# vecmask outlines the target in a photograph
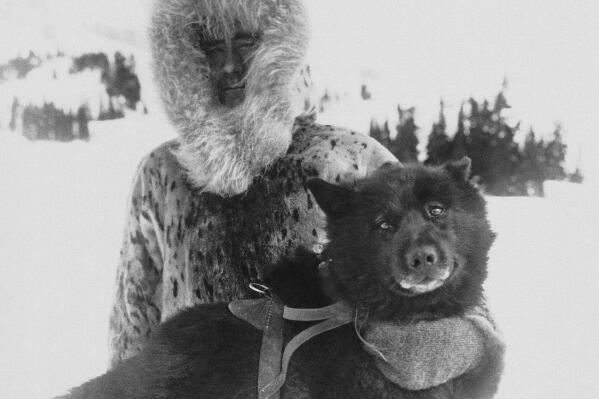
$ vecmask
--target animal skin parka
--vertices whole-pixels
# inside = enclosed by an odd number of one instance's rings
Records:
[[[181,144],[179,140],[170,141],[151,152],[141,163],[135,177],[117,276],[116,296],[110,320],[111,346],[113,353],[113,364],[136,353],[154,326],[182,308],[201,303],[247,298],[249,281],[263,278],[265,267],[273,264],[283,256],[292,256],[299,245],[318,251],[324,240],[323,217],[312,196],[302,184],[309,177],[318,176],[339,182],[364,176],[385,162],[394,160],[386,150],[369,138],[356,133],[316,124],[298,125],[289,152],[255,179],[245,193],[228,197],[203,191],[192,184],[174,154]]]
[[[136,172],[131,190],[120,260],[117,266],[115,297],[110,316],[110,345],[112,366],[137,353],[156,325],[182,309],[197,304],[237,299],[249,296],[248,282],[262,277],[281,257],[292,256],[300,245],[317,251],[326,240],[324,232],[324,215],[304,185],[306,178],[318,176],[330,182],[350,182],[368,175],[384,163],[398,161],[383,146],[369,137],[344,129],[315,123],[309,97],[309,76],[304,61],[308,37],[305,10],[299,0],[156,0],[151,27],[151,40],[155,75],[167,114],[180,135],[177,139],[164,143],[144,157]],[[219,103],[207,60],[198,43],[198,37],[227,38],[237,31],[260,32],[260,42],[251,60],[245,81],[246,93],[243,103],[230,109]]]

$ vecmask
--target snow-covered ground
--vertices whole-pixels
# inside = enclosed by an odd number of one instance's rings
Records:
[[[0,398],[44,398],[58,393],[66,387],[104,370],[107,364],[106,340],[107,318],[124,220],[126,199],[133,172],[142,155],[160,142],[172,137],[172,132],[162,119],[134,115],[129,118],[115,121],[91,123],[92,138],[89,142],[56,143],[50,142],[29,142],[12,132],[0,131],[0,270],[2,277],[0,281]]]
[[[599,272],[597,258],[597,243],[599,239],[599,215],[594,208],[599,198],[595,189],[565,183],[548,185],[548,198],[489,198],[491,222],[499,236],[492,250],[487,291],[492,309],[503,331],[507,343],[506,370],[499,394],[500,399],[551,398],[599,398]]]
[[[49,397],[104,371],[107,364],[107,320],[129,186],[137,161],[152,147],[173,135],[163,119],[150,116],[133,115],[122,120],[91,123],[92,139],[88,142],[59,143],[29,142],[12,132],[0,131],[0,282],[0,398],[40,398]],[[499,399],[562,398],[593,399],[599,397],[599,277],[596,244],[599,240],[599,213],[596,208],[598,196],[591,187],[554,183],[548,185],[548,198],[489,198],[490,217],[499,237],[492,251],[489,280],[487,286],[490,302],[507,341],[507,366]]]
[[[581,165],[592,187],[554,183],[547,186],[547,198],[489,198],[490,218],[499,236],[492,251],[487,289],[490,303],[507,341],[507,367],[498,397],[502,399],[537,398],[599,398],[599,270],[594,243],[599,242],[599,213],[594,209],[599,199],[599,148],[595,130],[598,114],[594,111],[599,85],[597,77],[597,1],[579,1],[576,8],[558,0],[526,3],[516,0],[418,3],[400,0],[379,0],[367,3],[356,0],[307,0],[313,27],[313,46],[309,57],[319,93],[328,88],[342,96],[342,104],[327,110],[320,121],[366,131],[371,117],[394,123],[395,105],[416,106],[422,146],[436,115],[439,96],[444,96],[449,126],[454,127],[459,104],[469,96],[494,96],[504,75],[510,80],[509,100],[526,127],[532,123],[540,133],[548,133],[555,119],[564,122],[571,159],[582,158]],[[60,49],[71,55],[94,51],[134,53],[149,115],[132,115],[122,120],[90,123],[92,139],[88,142],[57,143],[29,142],[12,132],[0,131],[0,399],[45,398],[103,372],[107,364],[107,322],[129,186],[134,169],[144,152],[174,135],[158,112],[159,102],[152,81],[144,34],[150,1],[6,0],[0,3],[0,62],[32,50],[42,54]],[[93,108],[103,90],[96,71],[67,77],[67,60],[56,60],[33,72],[26,81],[3,83],[0,98],[0,126],[7,128],[12,97],[17,94],[23,103],[49,100],[70,109],[87,100]],[[374,97],[366,102],[359,99],[359,83],[367,83]],[[331,24],[331,14],[342,24]],[[56,71],[57,81],[47,80]]]

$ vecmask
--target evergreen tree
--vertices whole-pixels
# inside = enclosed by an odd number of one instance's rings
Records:
[[[57,139],[60,141],[71,141],[74,139],[73,130],[73,119],[74,119],[73,115],[69,110],[68,114],[61,110],[58,110],[57,115],[57,121],[58,119],[57,128]]]
[[[389,149],[391,144],[390,135],[390,131],[388,125],[388,121],[384,122],[383,126],[380,126],[373,118],[370,123],[369,135],[378,141],[384,146]]]
[[[468,154],[468,144],[466,134],[466,128],[465,123],[466,119],[464,111],[464,105],[462,104],[459,111],[458,118],[458,123],[457,130],[451,142],[451,146],[450,159],[454,160],[458,160],[462,158]]]
[[[401,163],[413,163],[418,162],[418,151],[417,146],[419,142],[416,132],[417,132],[418,128],[414,120],[414,107],[403,109],[398,105],[399,122],[396,128],[397,134],[396,138],[390,145],[390,150]]]
[[[100,111],[98,116],[98,120],[111,120],[125,117],[121,106],[117,103],[115,108],[115,97],[108,97],[108,110],[102,100],[100,106]]]
[[[581,154],[579,149],[578,160],[576,166],[576,168],[574,172],[568,175],[568,181],[575,183],[582,183],[584,179],[583,173],[582,172],[579,167],[581,159]]]
[[[440,164],[447,161],[451,158],[451,144],[448,136],[446,133],[446,122],[444,112],[444,103],[442,99],[440,102],[440,108],[438,121],[434,123],[427,144],[427,157],[426,164]]]
[[[499,195],[517,194],[524,192],[524,187],[518,176],[518,171],[521,156],[518,146],[514,141],[514,135],[519,126],[509,126],[502,113],[509,106],[502,91],[498,94],[492,107],[486,99],[481,105],[474,98],[469,99],[471,111],[468,117],[468,132],[466,136],[467,154],[472,160],[472,171],[474,175],[479,176],[481,184],[488,193]]]
[[[81,56],[73,58],[73,64],[69,72],[72,73],[77,73],[87,69],[99,69],[101,72],[101,76],[107,77],[110,67],[110,63],[108,58],[105,53],[100,52],[98,53],[90,53],[82,54]]]
[[[110,98],[109,101],[109,106],[108,115],[107,119],[117,119],[116,116],[116,112],[112,98]]]
[[[36,127],[36,131],[37,131],[35,139],[38,140],[47,140],[48,138],[49,124],[50,126],[48,111],[48,104],[44,103],[40,108],[35,107],[34,110],[39,111],[38,118],[34,119],[34,124]]]
[[[9,123],[9,127],[13,132],[16,128],[17,124],[17,120],[19,109],[19,104],[18,99],[14,96],[11,108],[11,118]]]
[[[27,58],[21,57],[20,55],[15,58],[8,61],[8,68],[13,70],[16,74],[17,79],[22,79],[26,77],[30,71],[40,65],[40,60],[31,50]]]
[[[518,175],[524,187],[524,189],[527,195],[534,195],[541,196],[544,194],[543,189],[543,182],[544,178],[543,167],[544,158],[542,145],[536,139],[534,130],[531,128],[525,139],[521,160],[518,171]]]
[[[495,99],[494,108],[494,112],[496,113],[500,113],[503,109],[510,108],[511,108],[506,99],[504,93],[508,86],[507,76],[506,78],[505,76],[502,85],[502,89]]]
[[[361,87],[361,98],[364,100],[369,100],[372,96],[372,95],[365,84],[362,84]]]
[[[125,98],[127,107],[131,109],[135,110],[137,104],[140,100],[141,85],[137,76],[134,72],[135,66],[135,60],[131,57],[128,59],[124,57],[121,53],[117,51],[114,56],[115,68],[113,79],[107,89],[109,96],[117,96],[121,95]]]
[[[320,113],[324,112],[328,105],[331,101],[331,98],[329,94],[328,89],[325,89],[325,91],[323,95],[321,97],[319,101],[319,113]]]
[[[34,130],[33,117],[32,113],[33,109],[29,106],[25,106],[23,110],[22,115],[22,132],[23,136],[31,140],[35,138],[36,134]]]
[[[467,117],[468,124],[468,128],[464,136],[466,154],[472,159],[472,172],[473,176],[478,176],[482,184],[486,186],[490,182],[491,178],[488,174],[489,169],[488,161],[491,144],[490,136],[488,130],[487,122],[491,119],[488,102],[484,101],[481,107],[474,98],[469,98],[470,113]]]
[[[581,170],[577,167],[575,171],[575,172],[570,175],[569,176],[568,180],[573,183],[582,183],[584,179],[584,177]]]
[[[78,135],[80,139],[87,140],[89,139],[89,132],[88,123],[89,119],[88,112],[86,107],[82,105],[79,108],[77,114]]]
[[[556,123],[553,135],[553,139],[549,142],[547,144],[545,148],[545,158],[546,162],[545,171],[545,178],[551,180],[563,180],[566,176],[563,166],[563,162],[565,161],[566,150],[567,146],[562,140],[562,127],[560,123]]]
[[[97,120],[102,121],[100,120],[105,120],[106,109],[105,104],[102,98],[100,98],[99,103],[99,107]]]

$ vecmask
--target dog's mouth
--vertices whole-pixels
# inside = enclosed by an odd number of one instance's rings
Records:
[[[407,278],[399,282],[399,286],[403,289],[412,293],[417,294],[421,294],[432,291],[442,286],[445,280],[441,279],[434,279],[427,277],[421,281],[417,283],[411,281]]]
[[[415,282],[408,278],[402,280],[398,282],[394,282],[392,285],[393,290],[400,294],[404,296],[414,296],[423,294],[434,291],[444,285],[446,279],[435,279],[427,277],[419,281]]]
[[[455,261],[450,266],[434,272],[422,273],[416,272],[407,274],[400,277],[398,276],[395,277],[392,285],[393,289],[402,295],[411,296],[419,295],[431,292],[443,286],[451,277],[458,266],[457,261]]]

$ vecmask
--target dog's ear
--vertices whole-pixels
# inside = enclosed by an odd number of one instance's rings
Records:
[[[383,175],[391,171],[403,168],[403,165],[398,161],[394,162],[386,162],[379,166],[369,177],[374,177],[378,176]]]
[[[318,178],[313,178],[306,181],[306,186],[313,194],[317,203],[325,213],[329,217],[334,219],[342,216],[350,210],[353,202],[354,191],[347,187],[342,186],[329,183],[322,179]]]
[[[379,167],[378,170],[383,171],[397,169],[403,167],[402,163],[398,162],[400,161],[392,162],[388,162],[390,161],[386,162]]]
[[[450,174],[453,177],[457,180],[468,181],[471,171],[471,159],[465,155],[463,158],[457,161],[451,162],[444,165],[444,167]]]

